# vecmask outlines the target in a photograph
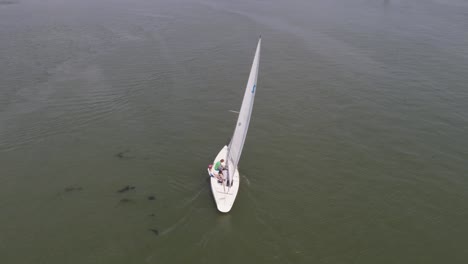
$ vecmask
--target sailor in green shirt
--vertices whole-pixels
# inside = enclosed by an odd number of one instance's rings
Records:
[[[214,165],[214,170],[217,171],[218,171],[218,177],[217,175],[218,180],[222,180],[223,178],[223,172],[222,172],[225,168],[224,159],[219,160],[221,161],[216,162],[215,167]]]

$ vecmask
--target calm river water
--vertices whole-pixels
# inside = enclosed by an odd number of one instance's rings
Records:
[[[14,0],[0,2],[0,254],[3,263],[300,263],[468,263],[468,2],[463,0],[348,0],[239,1],[219,0],[104,0],[100,1]],[[236,115],[228,111],[239,109],[259,34],[263,38],[257,94],[249,132],[240,165],[241,187],[233,210],[225,215],[217,212],[207,178],[206,167],[233,133]]]

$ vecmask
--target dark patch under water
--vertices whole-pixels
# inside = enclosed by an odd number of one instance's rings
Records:
[[[126,192],[130,190],[134,190],[136,188],[133,186],[128,185],[126,186],[116,192],[121,193],[122,193]]]
[[[147,229],[152,232],[153,232],[154,235],[158,236],[159,235],[159,231],[156,229]]]
[[[118,202],[123,203],[134,203],[134,200],[126,198],[123,198]]]
[[[131,159],[135,157],[130,155],[129,154],[130,150],[127,149],[127,150],[116,153],[114,156],[120,159]]]
[[[64,189],[65,192],[67,192],[80,191],[84,189],[80,186],[76,186],[72,185],[73,186],[69,186]]]

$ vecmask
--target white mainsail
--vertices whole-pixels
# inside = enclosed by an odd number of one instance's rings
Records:
[[[227,158],[228,171],[233,172],[235,171],[239,162],[244,144],[248,129],[253,106],[256,89],[258,72],[260,55],[261,43],[261,39],[260,37],[257,47],[249,77],[245,91],[241,107],[236,125],[233,136],[230,143],[228,147]],[[228,183],[232,183],[232,173],[228,173]]]

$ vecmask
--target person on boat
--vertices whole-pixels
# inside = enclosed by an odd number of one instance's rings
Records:
[[[224,159],[219,160],[221,161],[216,162],[215,167],[214,165],[214,170],[218,172],[217,179],[218,177],[218,180],[222,181],[223,179],[223,172],[222,172],[224,169],[225,168]]]

